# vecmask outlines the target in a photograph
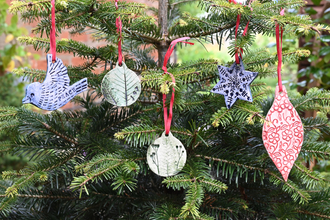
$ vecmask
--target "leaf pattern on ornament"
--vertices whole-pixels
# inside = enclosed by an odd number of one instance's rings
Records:
[[[103,79],[101,86],[102,92],[106,100],[112,104],[118,106],[128,106],[136,102],[140,95],[141,91],[141,84],[139,78],[134,71],[128,69],[124,62],[122,62],[122,66],[119,66],[117,63],[115,68],[107,73]]]

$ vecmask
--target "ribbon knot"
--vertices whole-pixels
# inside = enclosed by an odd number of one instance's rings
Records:
[[[172,88],[172,94],[170,102],[170,106],[169,115],[168,114],[166,104],[166,94],[163,94],[163,99],[164,117],[165,135],[168,135],[170,131],[171,123],[173,115],[173,108],[175,92],[175,88],[173,86]],[[186,40],[191,39],[188,37],[185,37],[177,39],[173,41],[172,41],[165,55],[162,69],[164,70],[164,74],[169,74],[171,77],[173,84],[175,84],[175,79],[173,75],[171,73],[167,72],[167,68],[166,66],[169,59],[174,49],[176,44],[179,42],[185,43],[187,44],[194,45],[194,43],[189,42],[185,42],[182,40]]]

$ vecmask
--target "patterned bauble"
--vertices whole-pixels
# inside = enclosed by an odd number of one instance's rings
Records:
[[[163,177],[172,176],[176,174],[181,171],[185,164],[187,156],[186,151],[182,143],[169,132],[168,136],[165,135],[165,132],[163,132],[162,136],[154,141],[154,143],[149,146],[147,152],[147,162],[151,170],[158,175]]]
[[[283,85],[283,91],[279,93],[279,88],[277,85],[276,89],[274,102],[266,117],[266,122],[264,123],[262,136],[265,147],[269,155],[282,175],[285,181],[287,181],[290,172],[292,168],[294,163],[297,158],[302,146],[303,142],[303,126],[300,118],[297,112],[289,100],[287,94],[285,87]]]
[[[69,102],[73,98],[80,93],[84,91],[88,88],[87,78],[82,79],[70,86],[70,79],[68,75],[67,69],[64,65],[61,59],[56,58],[55,62],[52,62],[52,54],[47,54],[47,68],[46,77],[43,83],[35,82],[27,86],[25,96],[22,101],[24,105],[25,104],[30,103],[42,109],[51,111],[59,108],[63,106]]]
[[[140,95],[141,91],[141,85],[139,77],[132,70],[128,69],[124,62],[122,62],[122,66],[119,66],[117,63],[115,68],[108,72],[103,79],[101,84],[102,92],[106,100],[112,104],[118,106],[128,106],[136,102]]]
[[[211,92],[219,94],[224,95],[226,105],[228,109],[232,107],[238,98],[239,99],[247,101],[252,102],[252,95],[250,89],[250,85],[257,76],[259,74],[256,72],[252,72],[244,70],[244,65],[241,59],[239,64],[235,63],[230,67],[218,66],[219,76],[220,76],[220,80],[211,91]]]

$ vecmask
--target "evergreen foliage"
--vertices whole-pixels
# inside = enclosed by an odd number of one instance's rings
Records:
[[[0,107],[0,132],[15,132],[16,138],[0,144],[1,150],[28,157],[32,162],[21,170],[3,172],[0,184],[0,215],[2,219],[229,219],[321,219],[330,218],[329,182],[302,165],[313,158],[324,160],[330,157],[329,142],[323,139],[330,132],[329,123],[326,116],[330,111],[330,92],[311,88],[305,96],[295,93],[290,94],[291,102],[299,113],[308,110],[319,110],[318,117],[303,119],[305,137],[301,152],[289,176],[289,180],[285,182],[266,152],[261,136],[266,115],[271,106],[273,99],[266,86],[257,80],[250,85],[254,101],[250,103],[239,100],[230,110],[226,109],[223,96],[210,93],[211,86],[218,81],[217,60],[212,58],[203,60],[192,60],[188,63],[168,65],[168,71],[174,75],[176,83],[168,83],[172,81],[159,67],[162,61],[153,60],[151,53],[155,50],[167,49],[171,41],[184,36],[220,43],[224,37],[234,40],[235,26],[238,13],[242,15],[237,44],[245,50],[243,58],[246,70],[259,72],[259,78],[276,74],[277,54],[271,54],[264,48],[254,52],[248,50],[256,34],[275,35],[275,20],[284,28],[284,34],[299,36],[303,34],[315,35],[319,31],[330,31],[329,27],[313,24],[308,16],[279,15],[280,8],[298,8],[304,5],[304,0],[261,0],[252,2],[253,11],[245,5],[228,3],[224,0],[202,0],[199,6],[208,13],[202,17],[195,17],[179,10],[180,1],[169,1],[168,36],[160,33],[161,28],[156,23],[157,9],[136,3],[118,2],[119,10],[115,10],[114,2],[107,2],[92,0],[65,0],[56,2],[56,20],[57,34],[67,27],[76,35],[88,30],[96,39],[106,41],[106,46],[95,48],[73,40],[57,39],[57,52],[67,52],[86,59],[84,66],[69,66],[68,72],[72,82],[87,77],[93,92],[75,100],[84,109],[75,111],[54,111],[48,114],[35,113],[23,107]],[[130,107],[118,108],[104,101],[96,104],[95,99],[100,96],[100,85],[105,72],[97,76],[92,72],[97,66],[116,62],[117,58],[115,18],[120,15],[123,20],[125,62],[129,68],[141,74],[143,91],[138,102]],[[187,148],[187,163],[181,172],[175,176],[164,178],[151,172],[146,162],[147,147],[164,131],[163,111],[161,93],[169,93],[175,86],[174,116],[171,131]],[[39,21],[34,31],[41,37],[21,37],[19,41],[33,46],[38,50],[49,51],[49,22],[50,1],[33,0],[29,2],[13,1],[10,10],[14,13],[20,12],[23,20],[27,22]],[[283,51],[284,62],[291,63],[310,54],[307,50]],[[45,70],[24,69],[15,73],[39,81],[44,79]],[[240,37],[246,24],[250,20],[247,37]],[[236,41],[232,41],[229,52],[234,55]],[[155,16],[147,15],[147,10],[153,12]],[[229,66],[233,63],[220,64]]]

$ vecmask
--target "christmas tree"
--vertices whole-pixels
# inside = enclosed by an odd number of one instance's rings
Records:
[[[277,53],[269,53],[268,48],[261,48],[256,51],[248,50],[258,34],[274,37],[276,24],[284,28],[284,36],[316,35],[322,31],[330,31],[326,26],[314,24],[308,16],[298,15],[291,12],[304,6],[304,0],[257,0],[237,5],[235,1],[215,0],[200,1],[198,6],[206,12],[203,16],[195,16],[180,10],[180,5],[190,1],[159,1],[159,8],[155,9],[139,3],[118,2],[118,11],[114,2],[87,0],[65,0],[56,2],[56,33],[68,28],[78,34],[87,31],[97,40],[105,40],[106,46],[95,48],[73,40],[57,39],[57,52],[67,52],[86,60],[84,65],[67,67],[72,84],[87,76],[90,90],[82,99],[76,96],[75,100],[83,109],[74,111],[53,111],[49,114],[39,114],[23,107],[0,107],[0,131],[16,134],[14,139],[1,143],[1,150],[17,155],[25,155],[31,161],[23,170],[2,172],[0,211],[1,219],[321,219],[330,218],[329,182],[317,173],[307,169],[303,164],[313,159],[328,160],[330,153],[330,143],[325,139],[330,131],[327,115],[330,110],[330,93],[316,88],[311,89],[304,95],[289,91],[290,101],[299,114],[310,109],[319,112],[315,118],[301,118],[304,128],[304,140],[302,148],[287,181],[284,180],[266,151],[262,138],[262,130],[267,113],[274,101],[273,94],[259,79],[276,74]],[[104,100],[100,103],[95,101],[102,96],[101,83],[109,68],[98,75],[92,72],[99,66],[110,62],[112,69],[118,58],[116,19],[120,16],[122,21],[123,45],[126,66],[141,76],[142,93],[138,101],[128,107],[117,107]],[[166,106],[170,104],[173,86],[175,90],[171,133],[182,142],[187,154],[187,161],[181,171],[173,176],[161,177],[150,170],[147,161],[147,149],[164,131],[162,93],[168,94]],[[195,60],[192,55],[191,61],[180,64],[167,64],[167,71],[174,75],[175,81],[161,69],[165,55],[172,41],[182,37],[186,37],[221,44],[225,38],[230,40],[229,53],[234,57],[230,63],[218,63],[217,57],[206,57],[202,60]],[[229,67],[235,62],[234,53],[244,50],[242,59],[246,71],[258,72],[258,76],[251,86],[253,102],[239,100],[228,110],[224,96],[209,92],[219,80],[218,65]],[[23,21],[30,22],[39,21],[34,31],[39,37],[19,37],[20,42],[32,46],[37,50],[49,51],[50,17],[51,1],[33,0],[31,1],[13,1],[10,9],[12,13],[20,13]],[[293,63],[310,54],[305,50],[283,50],[283,63]],[[47,70],[23,69],[15,72],[36,81],[43,81]],[[239,13],[241,17],[236,38],[235,30]],[[155,50],[158,54],[158,61],[151,57]],[[280,15],[281,9],[285,9],[285,15]],[[247,34],[242,35],[248,23]]]

